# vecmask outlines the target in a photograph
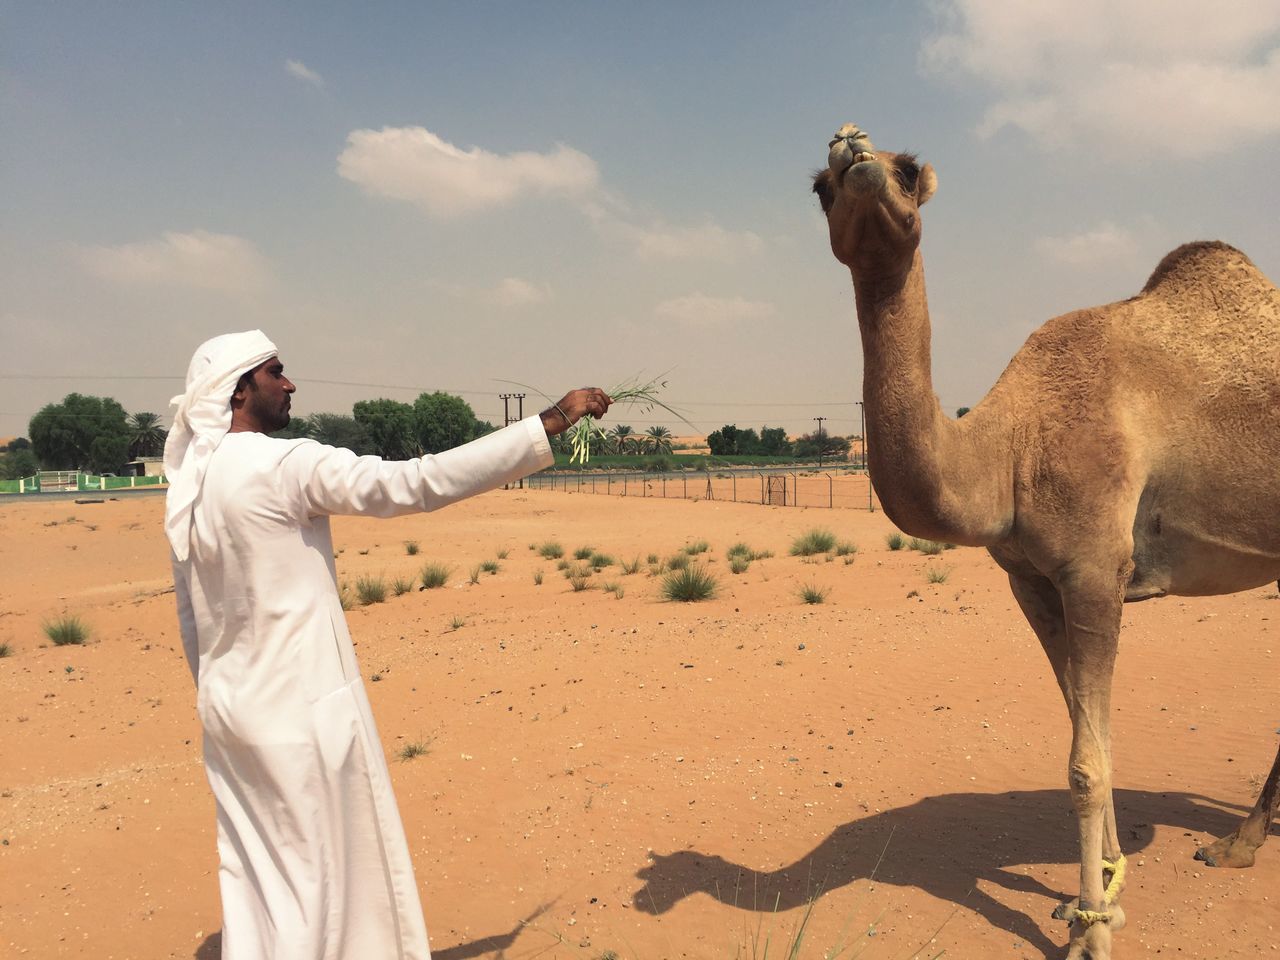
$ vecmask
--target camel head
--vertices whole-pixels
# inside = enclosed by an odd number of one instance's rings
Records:
[[[920,166],[912,154],[895,154],[877,150],[866,134],[854,124],[845,124],[829,143],[828,167],[815,176],[813,186],[829,224],[831,248],[836,258],[850,268],[856,279],[900,274],[909,267],[920,240],[921,228],[918,210],[935,192],[938,178],[930,164]]]

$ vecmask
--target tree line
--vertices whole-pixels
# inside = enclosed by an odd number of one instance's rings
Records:
[[[163,455],[166,433],[157,414],[149,412],[128,413],[115,399],[70,393],[60,402],[46,405],[29,422],[28,436],[15,439],[0,451],[0,480],[31,476],[39,470],[81,470],[95,474],[122,473],[129,460]],[[439,391],[421,394],[411,403],[381,398],[355,402],[351,414],[325,413],[293,417],[287,427],[272,436],[309,439],[390,460],[402,460],[440,452],[496,430],[493,424],[477,418],[468,402],[457,396]],[[799,458],[846,457],[851,440],[823,432],[803,435],[792,442],[782,428],[743,429],[728,423],[706,437],[712,456],[791,456]],[[639,435],[629,425],[619,424],[591,439],[591,454],[671,454],[673,437],[667,426],[652,426]],[[570,451],[567,434],[552,438],[553,449],[564,454]]]
[[[27,437],[16,438],[0,451],[0,480],[31,476],[39,470],[79,470],[96,474],[122,473],[130,460],[162,455],[167,434],[157,414],[146,412],[130,414],[115,399],[70,393],[61,402],[45,405],[29,422]],[[386,399],[356,402],[351,414],[319,413],[308,417],[294,416],[287,427],[272,436],[291,438],[310,438],[326,444],[348,448],[359,454],[401,460],[449,449],[495,430],[493,424],[478,419],[469,404],[460,397],[439,391],[421,394],[412,404]]]
[[[794,440],[789,440],[784,429],[764,426],[758,435],[753,428],[742,429],[733,424],[727,424],[707,436],[707,444],[712,456],[790,456],[798,459],[823,458],[842,458],[847,456],[851,447],[851,439],[824,432],[816,432],[802,435]]]

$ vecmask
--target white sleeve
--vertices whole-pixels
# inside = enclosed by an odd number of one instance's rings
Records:
[[[308,442],[299,443],[281,460],[278,477],[282,497],[295,516],[354,515],[389,517],[412,512],[430,511],[524,477],[555,462],[540,416],[534,415],[459,447],[438,454],[405,461],[385,461],[375,456],[358,456],[349,450]]]

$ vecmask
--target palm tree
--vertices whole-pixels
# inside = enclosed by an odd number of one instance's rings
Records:
[[[673,450],[671,431],[666,426],[652,426],[646,430],[645,444],[652,454],[670,454]]]
[[[632,427],[628,425],[618,424],[610,431],[609,438],[614,453],[623,454],[629,452],[638,439],[634,435]]]
[[[158,456],[163,453],[167,433],[160,425],[160,416],[149,412],[141,412],[130,415],[127,423],[130,432],[129,443],[129,453],[131,457]]]

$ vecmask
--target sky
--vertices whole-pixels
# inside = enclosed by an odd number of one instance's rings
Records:
[[[609,422],[705,433],[727,423],[800,432],[858,433],[862,362],[850,274],[834,260],[810,181],[839,125],[855,121],[884,149],[913,151],[936,168],[940,189],[922,212],[922,246],[934,334],[934,387],[945,410],[977,405],[1031,331],[1053,315],[1134,295],[1164,253],[1187,240],[1220,239],[1243,249],[1268,276],[1279,277],[1280,5],[1273,0],[1143,0],[719,3],[634,2],[30,3],[0,2],[0,437],[26,434],[30,416],[74,390],[165,417],[196,345],[218,333],[259,327],[274,340],[297,390],[294,413],[349,412],[354,401],[443,390],[465,397],[482,420],[503,421],[502,392],[526,392],[526,415],[573,387],[665,378],[662,395],[690,424],[659,411],[614,408]]]

